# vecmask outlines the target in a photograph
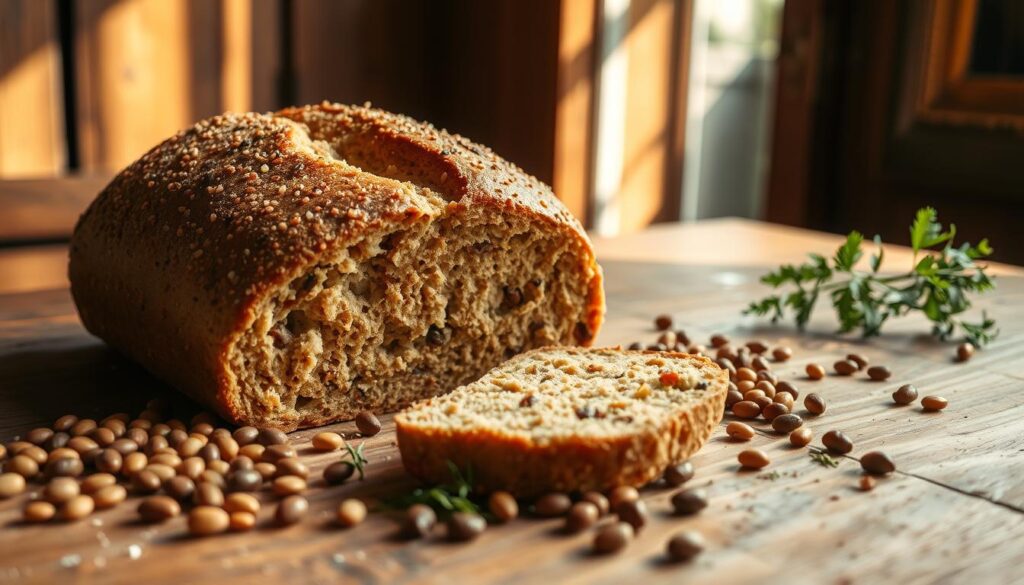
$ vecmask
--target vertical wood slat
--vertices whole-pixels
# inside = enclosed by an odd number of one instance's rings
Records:
[[[681,0],[631,0],[629,11],[629,32],[625,41],[628,52],[628,87],[626,97],[626,128],[622,179],[618,197],[619,229],[624,232],[637,230],[652,222],[679,219],[681,184],[671,185],[669,180],[674,166],[672,155],[677,133],[675,113],[680,104],[675,89],[686,81],[677,79],[677,31],[688,30],[689,22],[677,27],[677,20],[689,14],[679,9]]]
[[[595,79],[595,57],[597,50],[596,20],[599,0],[562,0],[560,8],[556,110],[554,135],[553,190],[575,216],[589,224],[591,189],[591,180],[594,134],[593,129]]]
[[[249,110],[255,93],[265,97],[267,90],[253,91],[254,82],[267,82],[269,76],[254,76],[253,43],[266,44],[274,39],[253,39],[251,0],[192,0],[177,2],[158,0],[79,0],[73,4],[77,90],[76,103],[82,167],[86,170],[118,170],[167,137],[197,120],[228,110]]]
[[[9,178],[57,174],[65,165],[63,117],[63,102],[55,0],[4,0],[0,5],[0,129],[0,178]]]

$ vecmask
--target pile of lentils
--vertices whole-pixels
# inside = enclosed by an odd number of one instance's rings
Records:
[[[730,375],[725,408],[736,419],[727,423],[726,432],[736,442],[750,441],[758,432],[746,421],[767,423],[770,429],[763,429],[765,434],[786,437],[795,448],[809,447],[813,452],[846,456],[854,450],[854,443],[839,429],[828,430],[821,437],[822,448],[811,446],[814,435],[804,418],[819,418],[829,409],[826,401],[819,393],[809,392],[803,399],[803,415],[795,412],[800,393],[795,382],[780,379],[773,371],[772,365],[785,362],[793,358],[793,350],[786,346],[772,347],[763,340],[752,340],[738,346],[724,334],[711,334],[708,345],[691,342],[685,331],[674,329],[671,315],[658,315],[653,322],[660,334],[656,342],[650,345],[634,342],[628,348],[661,351],[679,351],[711,358]],[[853,376],[863,372],[871,381],[885,382],[894,375],[885,365],[871,365],[865,356],[853,352],[832,365],[835,376]],[[880,450],[862,454],[860,461],[864,474],[858,483],[863,490],[871,490],[875,484],[875,477],[885,476],[897,470],[894,461]],[[737,457],[741,469],[765,469],[772,462],[762,449],[747,449],[739,453]],[[898,387],[892,395],[893,403],[904,406],[913,404],[918,399],[918,389],[910,383]],[[921,411],[933,412],[945,409],[949,402],[940,396],[924,396],[921,400]],[[819,382],[827,376],[827,368],[812,362],[806,366],[806,381]],[[957,361],[968,361],[975,349],[968,342],[957,348]]]
[[[178,516],[188,509],[188,531],[196,536],[253,530],[263,503],[257,494],[268,490],[276,500],[273,516],[276,526],[296,525],[306,514],[310,505],[303,494],[309,489],[310,471],[283,431],[245,426],[232,430],[218,426],[216,416],[200,412],[186,424],[181,420],[165,417],[167,404],[155,399],[136,418],[120,412],[98,421],[73,415],[62,416],[50,427],[39,427],[0,447],[3,472],[0,476],[0,498],[11,498],[27,491],[31,481],[43,484],[23,507],[24,522],[79,521],[99,510],[114,508],[134,496],[140,521],[156,524]],[[337,506],[338,523],[346,527],[360,523],[366,515],[366,505],[358,499],[346,499]],[[322,475],[327,486],[342,484],[354,475],[358,462],[342,460],[327,465]],[[337,451],[346,446],[345,438],[335,432],[321,432],[312,438],[312,449],[322,453]],[[364,411],[355,421],[362,437],[373,436],[382,426],[374,414]]]

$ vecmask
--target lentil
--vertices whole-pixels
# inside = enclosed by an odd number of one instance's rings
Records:
[[[639,499],[639,493],[636,488],[629,486],[618,486],[611,491],[609,495],[609,509],[613,511],[616,510],[621,503],[627,501],[631,501]]]
[[[60,477],[76,477],[82,474],[84,470],[84,465],[81,459],[66,457],[49,461],[44,468],[44,472],[47,478]]]
[[[43,497],[48,501],[55,504],[62,504],[69,501],[80,494],[80,487],[77,481],[72,478],[66,477],[57,477],[48,482],[43,491]]]
[[[813,380],[820,380],[824,378],[826,373],[824,367],[820,366],[822,365],[812,363],[806,366],[805,371],[808,377]]]
[[[182,501],[192,498],[195,492],[196,486],[194,480],[188,477],[182,476],[177,476],[164,483],[164,489],[166,493],[174,499]]]
[[[256,517],[253,513],[239,511],[241,512],[232,512],[229,516],[229,529],[234,532],[245,532],[250,530],[255,527],[256,521]]]
[[[772,419],[772,426],[775,431],[781,434],[789,434],[802,426],[803,423],[802,418],[795,414],[783,414]]]
[[[929,411],[937,411],[945,409],[948,405],[948,401],[942,397],[928,395],[922,398],[921,403],[924,410]]]
[[[96,507],[100,509],[105,509],[113,507],[122,502],[127,498],[127,491],[124,486],[117,484],[113,484],[101,488],[92,495]]]
[[[634,529],[630,524],[623,522],[615,522],[617,523],[607,525],[599,529],[596,534],[593,544],[594,551],[598,554],[608,554],[615,553],[623,549],[634,536]]]
[[[654,321],[655,326],[657,330],[662,331],[667,330],[671,328],[673,324],[673,320],[671,316],[667,314],[661,314],[656,317]]]
[[[204,536],[222,533],[228,530],[230,523],[230,519],[228,513],[218,507],[206,505],[200,505],[193,509],[188,516],[188,522],[189,532],[195,536]]]
[[[975,351],[975,347],[972,343],[966,342],[959,345],[956,350],[957,361],[964,362],[969,360],[974,355]]]
[[[18,454],[7,461],[4,467],[5,472],[16,473],[26,479],[31,479],[39,474],[39,466],[37,462],[25,455]]]
[[[54,505],[46,501],[38,500],[27,503],[23,511],[23,517],[26,522],[39,523],[46,522],[52,519],[56,514],[56,509]]]
[[[730,389],[727,394],[725,405],[729,409],[738,402],[743,401],[743,396],[738,389]]]
[[[77,495],[63,504],[60,511],[61,519],[68,522],[80,520],[92,514],[95,508],[94,500],[89,495]]]
[[[437,521],[437,516],[433,509],[426,505],[422,504],[414,504],[407,509],[404,520],[402,530],[403,535],[409,538],[423,538],[428,536],[435,525]]]
[[[460,542],[467,542],[475,539],[486,530],[486,522],[483,517],[475,513],[459,512],[454,512],[451,517],[448,524],[448,538],[453,541]]]
[[[196,485],[193,495],[193,503],[199,506],[223,506],[224,502],[224,497],[223,492],[220,487],[211,483],[201,482]]]
[[[732,438],[741,441],[748,441],[753,438],[755,433],[753,428],[746,424],[738,421],[733,421],[728,424],[726,428],[727,434]]]
[[[892,394],[892,398],[895,403],[899,405],[907,405],[912,403],[918,398],[918,390],[913,384],[906,384],[901,386]]]
[[[310,473],[308,466],[299,459],[294,457],[290,457],[279,460],[276,464],[275,477],[290,475],[301,477],[303,480],[308,479]]]
[[[779,402],[773,402],[765,406],[762,410],[762,416],[768,421],[773,423],[778,418],[784,415],[789,415],[790,411],[786,404]]]
[[[705,542],[703,537],[700,533],[691,530],[687,530],[676,534],[668,541],[667,548],[667,554],[670,560],[677,562],[685,562],[689,561],[698,555],[704,550]]]
[[[891,377],[892,373],[886,366],[873,366],[867,369],[867,373],[870,379],[874,381],[884,381]]]
[[[288,443],[288,439],[287,434],[280,430],[269,428],[259,429],[256,439],[258,443],[266,447],[273,445],[283,445]]]
[[[734,414],[742,418],[751,419],[756,418],[761,412],[761,407],[755,402],[744,400],[734,404],[731,409]]]
[[[773,359],[778,362],[783,362],[787,361],[792,358],[793,353],[792,349],[786,346],[782,346],[772,349],[772,355]]]
[[[789,440],[792,445],[796,447],[803,447],[809,444],[813,438],[813,434],[810,428],[806,427],[801,427],[791,432],[789,438]]]
[[[671,504],[676,515],[693,515],[707,507],[708,503],[708,498],[706,490],[702,488],[695,488],[693,489],[680,491],[673,495],[671,499]]]
[[[603,516],[609,513],[610,509],[610,504],[608,499],[600,492],[592,491],[583,494],[581,501],[589,502],[593,504],[598,508],[599,516]]]
[[[581,501],[574,504],[566,517],[564,531],[571,534],[578,533],[589,528],[595,524],[600,516],[600,512],[596,505],[591,502],[585,501]]]
[[[571,500],[565,493],[549,493],[539,498],[534,505],[534,512],[541,517],[555,517],[564,516],[568,511],[572,504]]]
[[[276,464],[281,459],[296,457],[297,453],[296,449],[290,445],[282,444],[268,446],[263,452],[261,458],[262,462],[267,462]]]
[[[234,493],[227,496],[223,506],[225,510],[230,513],[239,512],[247,512],[254,515],[260,511],[261,507],[260,501],[253,495],[246,493]]]
[[[6,499],[25,492],[26,484],[25,477],[17,473],[11,472],[0,474],[0,499]]]
[[[311,441],[313,448],[319,451],[324,452],[337,450],[341,448],[345,445],[345,441],[339,434],[332,432],[321,432],[314,436]]]
[[[507,522],[517,518],[519,511],[518,504],[514,497],[509,493],[504,491],[496,491],[490,495],[488,502],[489,509],[494,516],[501,522]]]
[[[297,523],[307,514],[309,506],[308,501],[300,495],[289,495],[282,500],[278,505],[275,511],[275,520],[279,526],[289,526]]]
[[[804,400],[804,407],[811,415],[822,415],[827,409],[827,405],[824,399],[819,395],[815,393],[809,393]]]
[[[742,467],[754,469],[761,469],[769,465],[770,460],[765,452],[759,449],[747,449],[738,454],[738,460]]]
[[[883,475],[894,472],[896,469],[895,464],[889,456],[880,451],[871,451],[863,455],[860,461],[861,465],[865,472],[874,475]]]
[[[876,484],[876,480],[872,476],[868,475],[861,475],[859,482],[859,486],[862,491],[869,491],[873,489]]]
[[[324,469],[323,476],[327,484],[332,485],[338,485],[349,479],[354,474],[355,468],[351,462],[346,461],[342,462],[336,462],[329,465]]]
[[[373,436],[379,433],[382,427],[381,423],[374,413],[367,411],[363,411],[358,414],[355,419],[356,427],[363,436],[368,437]]]
[[[258,490],[262,485],[264,480],[263,476],[258,472],[253,469],[239,469],[230,473],[227,477],[227,486],[230,491],[235,492],[249,492]]]
[[[635,532],[639,532],[647,523],[648,515],[646,504],[643,500],[638,499],[631,501],[626,501],[619,504],[615,511],[620,521],[626,522],[632,526]]]
[[[300,477],[291,475],[285,475],[275,479],[272,486],[273,492],[279,496],[289,496],[301,493],[306,490],[307,486],[306,481]]]
[[[825,433],[822,437],[822,443],[828,450],[838,454],[846,454],[852,451],[854,445],[847,436],[841,431],[836,430],[832,430]]]
[[[259,430],[251,426],[244,426],[235,430],[232,434],[232,436],[239,445],[241,447],[254,443],[258,438],[259,434]]]
[[[354,498],[349,498],[342,501],[339,505],[337,511],[337,517],[338,521],[342,526],[351,527],[362,523],[367,515],[367,507],[361,500]]]
[[[177,516],[181,513],[181,508],[178,501],[168,496],[158,495],[148,497],[141,502],[138,508],[138,513],[141,519],[145,522],[155,523],[162,522]]]
[[[116,479],[114,475],[107,473],[95,473],[87,477],[81,482],[80,489],[82,493],[92,494],[105,487],[116,484]]]
[[[833,367],[836,374],[843,376],[849,376],[859,370],[858,366],[855,362],[848,360],[840,360],[835,362]]]
[[[869,366],[869,360],[860,354],[851,353],[846,356],[846,360],[854,363],[859,371]]]
[[[663,473],[663,478],[667,484],[673,487],[677,487],[682,485],[694,477],[694,466],[688,461],[677,464],[668,466]]]

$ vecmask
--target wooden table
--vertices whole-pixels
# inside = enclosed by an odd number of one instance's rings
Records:
[[[739,315],[746,302],[764,292],[756,277],[770,265],[799,260],[806,251],[831,252],[837,237],[737,220],[659,227],[640,234],[596,241],[607,276],[608,321],[598,340],[603,345],[653,340],[652,316],[667,311],[696,340],[722,331],[737,339],[757,337],[794,347],[796,358],[775,368],[781,377],[828,399],[828,412],[808,421],[818,440],[827,429],[842,429],[856,444],[853,453],[833,469],[816,464],[805,449],[793,449],[763,425],[750,445],[767,450],[773,464],[763,472],[740,471],[735,458],[741,447],[719,431],[693,461],[698,471],[691,485],[707,487],[712,503],[701,515],[683,519],[668,515],[670,490],[652,487],[642,491],[652,513],[651,523],[624,553],[607,559],[589,555],[591,535],[561,536],[558,521],[524,520],[490,529],[473,545],[448,544],[439,539],[409,543],[396,540],[393,518],[374,513],[366,523],[347,532],[331,525],[331,509],[344,496],[378,497],[409,489],[414,484],[402,473],[391,426],[366,442],[370,463],[366,480],[312,492],[313,513],[303,524],[284,530],[269,527],[267,505],[256,532],[197,540],[185,537],[183,517],[158,526],[137,525],[131,503],[71,525],[20,525],[21,498],[0,502],[0,583],[80,580],[125,583],[378,582],[498,583],[645,582],[730,583],[1008,583],[1024,581],[1024,338],[1024,271],[997,265],[998,290],[980,301],[1001,323],[1001,338],[965,365],[952,362],[953,346],[928,338],[926,324],[916,318],[890,323],[885,336],[868,341],[833,336],[834,321],[828,309],[819,310],[806,335]],[[7,438],[69,412],[98,417],[117,411],[134,411],[162,389],[160,384],[89,337],[79,325],[63,279],[63,246],[0,251],[0,367],[0,437]],[[853,349],[894,370],[891,382],[868,382],[863,376],[809,381],[801,374],[808,361],[830,364]],[[667,537],[683,528],[699,530],[708,539],[708,551],[689,565],[666,564],[662,554]],[[899,470],[868,493],[856,489],[860,471],[856,456],[882,448],[896,460]],[[950,408],[937,414],[891,404],[890,393],[907,381],[950,400]],[[894,270],[909,261],[908,254],[890,250],[886,264]],[[307,455],[316,476],[332,455]],[[312,432],[297,432],[292,440],[303,446]],[[17,278],[27,265],[35,269],[31,277]],[[351,423],[332,427],[351,434]]]

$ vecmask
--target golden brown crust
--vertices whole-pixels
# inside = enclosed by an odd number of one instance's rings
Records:
[[[666,418],[664,424],[635,435],[611,437],[601,440],[575,438],[536,444],[517,436],[511,436],[498,429],[464,431],[420,427],[405,420],[400,413],[395,419],[398,443],[405,468],[412,474],[430,483],[442,483],[450,480],[448,461],[471,463],[477,488],[485,492],[505,490],[524,498],[552,491],[575,491],[604,490],[620,485],[641,486],[660,476],[666,466],[688,459],[702,447],[722,419],[728,383],[728,375],[708,358],[673,352],[644,351],[661,357],[686,359],[702,370],[713,373],[717,381],[709,387],[708,398]]]
[[[199,122],[154,148],[119,174],[80,218],[71,242],[69,273],[74,298],[85,328],[138,361],[166,381],[234,421],[241,420],[238,386],[227,361],[230,347],[253,322],[255,309],[268,295],[318,260],[366,232],[384,225],[411,223],[428,212],[422,199],[409,184],[338,162],[317,133],[348,132],[355,143],[371,139],[387,153],[400,153],[393,163],[399,170],[412,163],[452,169],[443,186],[452,206],[486,205],[502,212],[529,214],[558,224],[576,239],[585,260],[580,270],[594,273],[588,311],[590,333],[598,331],[603,313],[599,271],[583,230],[542,183],[467,140],[399,116],[365,108],[325,104],[273,114],[227,114]]]

